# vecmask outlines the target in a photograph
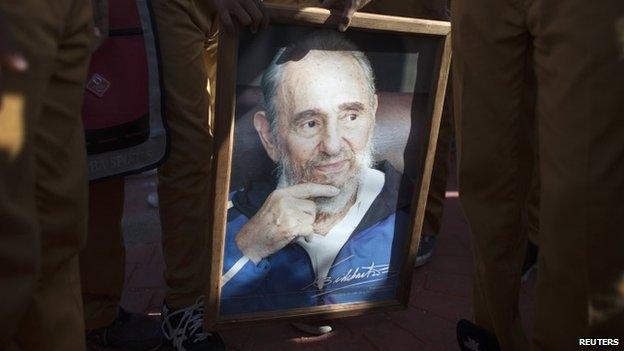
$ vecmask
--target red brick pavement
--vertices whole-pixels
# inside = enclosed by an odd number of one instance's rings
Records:
[[[442,227],[433,259],[425,266],[415,269],[409,308],[403,311],[373,314],[343,319],[335,321],[335,331],[328,335],[317,337],[310,337],[296,330],[286,323],[271,323],[250,327],[229,329],[221,332],[230,351],[250,351],[307,350],[314,351],[387,350],[391,351],[412,350],[458,350],[455,334],[456,321],[460,318],[471,318],[472,274],[472,257],[470,247],[470,237],[466,221],[456,197],[447,197]],[[147,194],[155,190],[155,180],[153,176],[127,179],[127,198],[125,211],[124,228],[140,227],[133,233],[126,232],[127,260],[126,284],[122,305],[131,311],[157,314],[160,310],[164,296],[163,261],[157,222],[151,227],[142,223],[132,223],[133,219],[151,213],[155,218],[157,211],[146,203]],[[524,284],[521,294],[521,311],[525,317],[525,327],[529,327],[533,309],[534,276]],[[154,228],[155,233],[144,234],[144,228]],[[162,351],[173,349],[163,346]],[[92,347],[90,351],[102,351]],[[450,190],[454,188],[451,181]]]

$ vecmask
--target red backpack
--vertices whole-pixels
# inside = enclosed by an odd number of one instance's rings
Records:
[[[168,138],[166,124],[164,119],[156,25],[153,18],[149,0],[108,0],[109,14],[109,31],[108,36],[93,54],[88,75],[83,107],[83,119],[86,141],[90,176],[90,180],[94,180],[137,173],[158,167],[164,160],[168,152]]]

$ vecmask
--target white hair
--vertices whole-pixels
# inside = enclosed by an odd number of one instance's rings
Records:
[[[329,55],[336,54],[354,58],[364,74],[366,87],[371,99],[371,106],[374,102],[374,97],[376,92],[374,74],[369,60],[363,52],[359,50],[355,44],[334,32],[316,32],[307,36],[302,40],[279,50],[262,76],[261,84],[267,116],[271,126],[271,130],[274,136],[277,123],[277,116],[278,112],[275,100],[279,87],[283,79],[283,73],[285,64],[291,61],[296,61],[303,58],[307,53],[313,50],[322,52],[322,54]]]

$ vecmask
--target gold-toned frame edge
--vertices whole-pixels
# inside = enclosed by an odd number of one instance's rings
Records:
[[[415,217],[412,212],[413,223],[410,228],[412,228],[411,238],[415,238],[417,240],[411,240],[406,257],[408,258],[400,273],[399,284],[400,284],[397,299],[407,306],[411,289],[412,276],[412,271],[414,266],[415,256],[419,243],[425,215],[425,210],[434,163],[438,137],[444,106],[450,69],[451,55],[451,34],[450,32],[443,37],[438,48],[438,52],[434,66],[434,76],[439,78],[433,81],[429,94],[435,98],[429,100],[430,104],[428,109],[431,120],[429,139],[421,183],[420,191],[413,194],[412,204],[417,203]]]
[[[401,17],[376,14],[361,12],[357,12],[353,18],[349,28],[355,28],[372,30],[389,31],[396,33],[428,34],[445,36],[450,33],[451,27],[449,22]],[[311,7],[300,9],[293,9],[291,5],[266,4],[265,6],[270,13],[271,21],[282,24],[297,24],[330,25],[336,28],[341,18],[338,14],[322,8]]]
[[[223,261],[221,257],[224,249],[224,235],[227,223],[227,201],[229,193],[233,147],[237,63],[238,51],[238,33],[234,31],[222,31],[219,36],[215,121],[214,150],[215,158],[213,163],[211,192],[214,196],[212,235],[208,238],[205,252],[210,254],[210,274],[206,290],[204,323],[207,330],[215,330],[233,325],[252,324],[268,320],[289,320],[310,317],[320,318],[329,317],[337,318],[355,316],[374,311],[387,311],[400,309],[407,306],[411,288],[413,257],[417,249],[424,218],[426,201],[430,182],[449,73],[451,53],[450,42],[450,23],[446,22],[363,13],[356,13],[351,24],[351,28],[380,31],[394,33],[440,35],[440,44],[434,67],[434,76],[439,78],[432,83],[429,96],[435,96],[428,110],[432,118],[429,141],[421,185],[419,193],[414,192],[412,203],[417,202],[416,208],[412,208],[410,228],[412,228],[408,250],[408,259],[400,273],[397,300],[318,306],[251,314],[247,316],[230,316],[220,319],[219,310],[220,283]],[[287,5],[265,5],[273,23],[303,25],[312,25],[335,28],[339,20],[339,16],[325,9],[315,8],[300,9]],[[227,71],[227,75],[218,73]]]

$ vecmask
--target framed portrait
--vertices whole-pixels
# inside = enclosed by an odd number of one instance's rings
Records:
[[[421,231],[447,82],[450,60],[450,24],[445,22],[356,13],[348,32],[337,32],[338,15],[319,8],[296,9],[288,6],[266,5],[271,16],[272,26],[253,34],[246,31],[221,33],[219,40],[215,126],[215,157],[213,171],[213,232],[209,241],[210,275],[206,293],[206,326],[212,330],[236,324],[273,320],[354,316],[372,311],[406,308],[409,299],[412,271]]]

